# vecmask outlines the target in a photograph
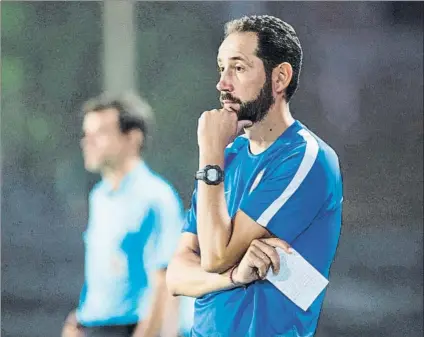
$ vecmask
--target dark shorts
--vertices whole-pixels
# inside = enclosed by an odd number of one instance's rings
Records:
[[[136,327],[136,324],[132,325],[113,326],[91,327],[83,327],[84,332],[85,336],[83,337],[131,337]]]

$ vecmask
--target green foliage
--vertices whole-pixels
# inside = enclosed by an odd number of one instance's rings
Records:
[[[80,165],[79,170],[74,170],[81,162],[78,140],[75,136],[79,134],[80,122],[75,113],[82,101],[100,91],[101,78],[98,74],[102,34],[101,25],[101,10],[100,3],[94,2],[2,2],[2,147],[5,167],[20,168],[19,174],[34,176],[51,184],[57,192],[59,200],[66,201],[70,194],[86,194],[86,187],[81,182],[85,173]],[[65,158],[67,165],[59,165]],[[44,185],[44,189],[48,190],[52,187]]]
[[[6,37],[7,38],[13,38],[18,37],[22,30],[24,26],[25,19],[25,15],[24,6],[16,2],[12,2],[3,2],[1,5],[1,30],[2,38]]]
[[[1,75],[2,81],[2,94],[7,95],[11,94],[11,95],[15,94],[21,90],[24,78],[24,71],[23,60],[19,58],[5,55],[2,59]]]

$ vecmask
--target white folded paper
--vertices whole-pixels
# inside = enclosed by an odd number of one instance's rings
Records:
[[[280,271],[278,275],[274,275],[271,268],[268,270],[267,279],[285,295],[298,306],[305,311],[308,309],[313,302],[325,288],[328,285],[329,281],[295,250],[290,254],[285,253],[282,249],[276,248],[280,258]]]

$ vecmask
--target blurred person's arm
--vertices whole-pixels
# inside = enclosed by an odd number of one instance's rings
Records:
[[[181,325],[181,302],[179,297],[173,297],[166,288],[167,295],[166,308],[165,306],[161,329],[159,335],[161,337],[174,337],[179,336]]]
[[[161,329],[162,324],[165,310],[172,298],[169,294],[166,285],[166,269],[160,269],[155,272],[153,279],[152,290],[153,294],[149,312],[148,317],[138,324],[134,333],[132,337],[156,337]],[[176,337],[178,330],[178,324],[175,328],[175,334],[169,337]]]
[[[66,319],[62,330],[61,337],[84,337],[84,334],[82,329],[77,320],[75,309],[68,314],[68,315]]]
[[[133,337],[156,337],[159,333],[164,325],[168,325],[167,330],[176,332],[167,336],[172,337],[176,337],[179,329],[179,320],[174,320],[166,321],[165,313],[168,307],[175,305],[175,298],[168,293],[166,282],[166,270],[178,244],[182,222],[182,208],[181,201],[176,191],[171,188],[167,188],[160,192],[160,197],[156,202],[154,207],[155,213],[155,225],[158,235],[158,240],[156,244],[154,256],[150,257],[153,261],[155,271],[153,276],[152,289],[153,294],[152,299],[147,317],[138,325]]]

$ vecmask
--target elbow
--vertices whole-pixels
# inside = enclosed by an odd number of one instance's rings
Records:
[[[206,257],[207,256],[202,256],[201,259],[201,266],[203,270],[209,273],[222,273],[226,271],[228,269],[224,260],[223,259]]]

